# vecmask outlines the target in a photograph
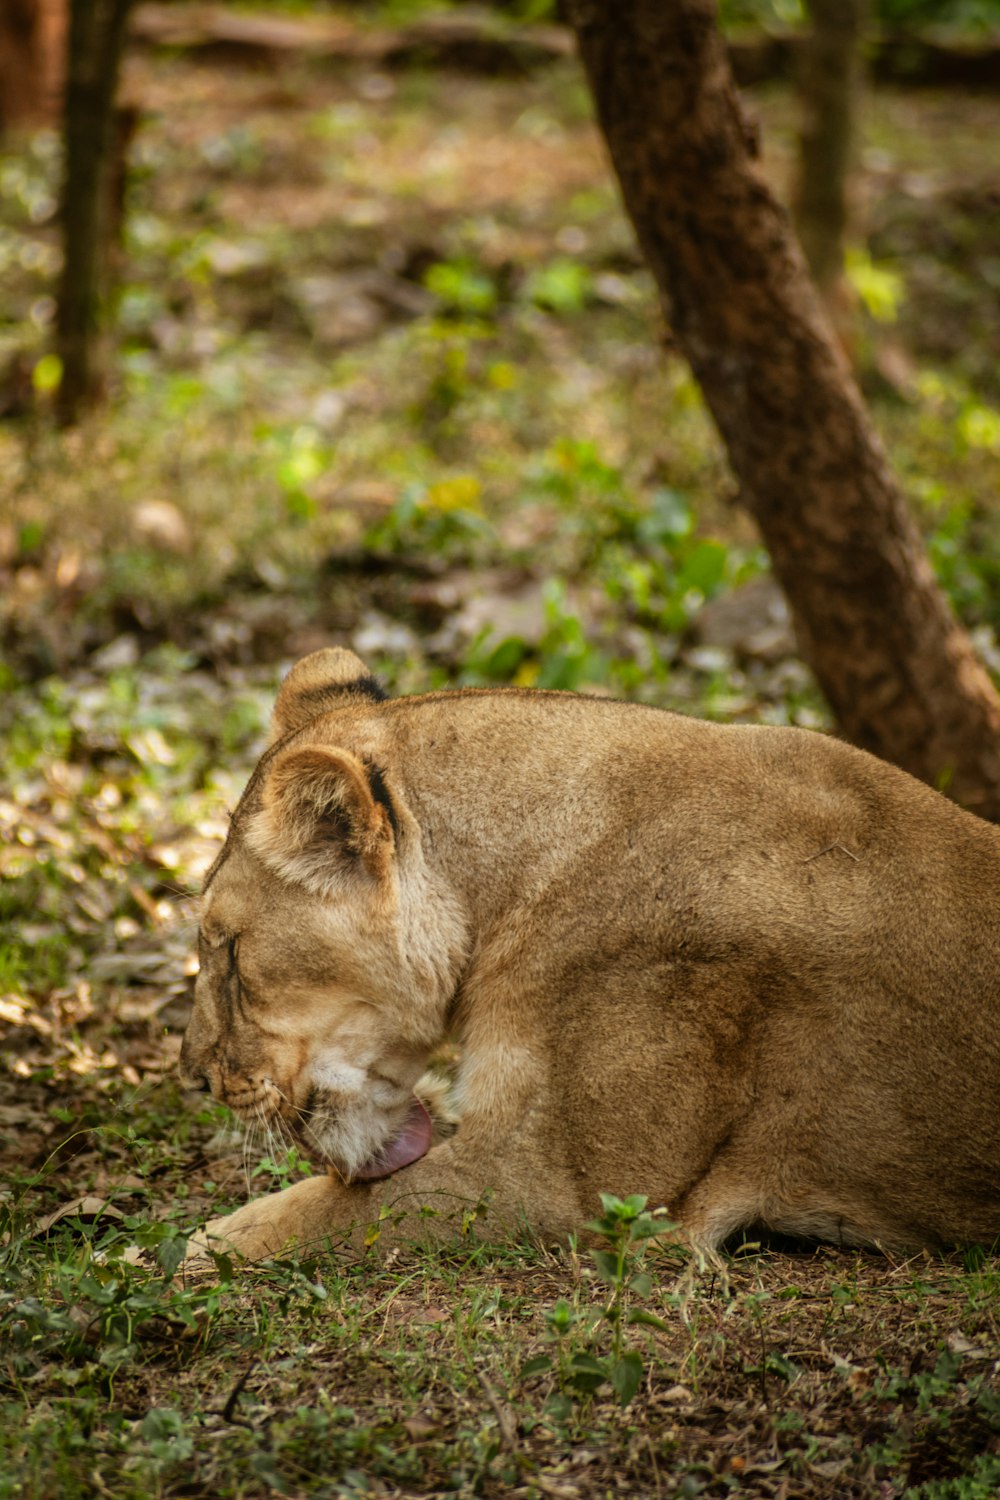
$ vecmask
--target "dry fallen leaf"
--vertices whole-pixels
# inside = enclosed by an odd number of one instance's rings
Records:
[[[417,1442],[423,1441],[434,1435],[437,1430],[437,1424],[429,1419],[417,1415],[403,1422],[402,1426],[412,1441]]]
[[[91,1195],[87,1195],[69,1201],[51,1213],[40,1218],[35,1225],[35,1235],[45,1235],[55,1224],[66,1218],[73,1217],[92,1220],[102,1217],[120,1220],[124,1218],[123,1213],[103,1198]]]

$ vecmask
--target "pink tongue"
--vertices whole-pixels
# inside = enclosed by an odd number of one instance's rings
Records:
[[[422,1103],[414,1096],[406,1120],[399,1134],[376,1156],[356,1170],[353,1175],[353,1181],[370,1181],[387,1177],[424,1156],[430,1148],[433,1128],[431,1118]]]

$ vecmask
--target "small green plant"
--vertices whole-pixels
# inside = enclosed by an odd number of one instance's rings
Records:
[[[545,1315],[546,1326],[555,1346],[555,1358],[539,1354],[522,1366],[522,1378],[553,1371],[560,1393],[550,1407],[556,1416],[568,1416],[572,1397],[590,1396],[609,1384],[622,1408],[628,1405],[637,1392],[644,1372],[641,1352],[627,1341],[627,1328],[640,1326],[667,1332],[668,1326],[660,1317],[636,1303],[649,1297],[653,1281],[642,1265],[649,1242],[675,1228],[663,1210],[646,1213],[647,1198],[636,1194],[623,1199],[601,1192],[602,1214],[585,1227],[602,1238],[603,1245],[591,1252],[597,1274],[610,1290],[606,1301],[597,1307],[584,1309],[560,1298]]]
[[[0,994],[17,989],[28,974],[28,966],[23,949],[16,943],[8,944],[0,940]]]
[[[855,247],[848,251],[846,259],[846,272],[848,280],[870,317],[877,323],[893,323],[897,321],[905,289],[903,278],[895,271],[884,266],[876,265],[866,249]]]
[[[450,304],[442,304],[440,314],[419,325],[412,342],[412,377],[416,379],[417,386],[406,413],[422,440],[436,453],[462,449],[461,421],[481,382],[483,361],[489,354],[481,348],[490,340],[492,324],[487,319],[488,308],[458,307],[456,290]],[[466,305],[474,300],[474,282],[466,285]],[[480,294],[485,298],[485,289],[480,287]]]
[[[618,536],[611,539],[602,559],[601,574],[608,597],[640,622],[671,632],[682,632],[703,604],[726,586],[744,581],[762,568],[761,560],[716,538],[696,536],[693,510],[686,497],[671,489],[661,487],[652,493],[647,509],[622,518]]]
[[[575,314],[584,310],[593,297],[593,277],[590,271],[578,261],[559,256],[534,272],[527,280],[525,292],[529,300],[539,306],[561,315]]]
[[[278,1157],[271,1155],[264,1155],[250,1173],[252,1179],[262,1176],[267,1177],[269,1189],[284,1188],[304,1176],[312,1175],[312,1169],[307,1159],[303,1157],[296,1147],[292,1145]]]
[[[463,555],[492,537],[492,528],[480,509],[478,480],[471,476],[462,475],[430,485],[413,484],[406,487],[387,515],[368,530],[365,536],[365,548],[374,553],[392,553],[426,551],[433,553],[448,552],[454,555]]]
[[[498,295],[495,283],[483,269],[464,259],[438,262],[429,267],[424,278],[425,286],[440,302],[443,310],[449,313],[482,317],[491,315],[496,307]]]
[[[144,1442],[156,1470],[167,1468],[190,1459],[194,1449],[194,1440],[182,1413],[176,1409],[154,1407],[147,1412],[138,1425],[138,1434]]]
[[[176,1224],[129,1216],[87,1222],[70,1215],[53,1230],[42,1264],[27,1265],[24,1256],[24,1226],[10,1209],[5,1216],[9,1241],[0,1264],[0,1336],[8,1350],[8,1368],[19,1378],[28,1378],[54,1361],[80,1369],[78,1380],[96,1378],[109,1387],[118,1369],[140,1358],[140,1342],[150,1329],[166,1324],[192,1333],[202,1331],[219,1310],[223,1293],[220,1287],[190,1290],[172,1282],[185,1250],[188,1238]],[[152,1267],[131,1264],[128,1256],[135,1247],[144,1252]],[[225,1282],[231,1272],[221,1256],[217,1263]]]
[[[959,1378],[962,1362],[960,1357],[947,1348],[940,1351],[932,1369],[906,1374],[897,1369],[887,1368],[882,1378],[873,1383],[872,1395],[879,1400],[903,1400],[913,1404],[919,1413],[935,1413],[943,1399],[950,1395]]]
[[[607,681],[611,664],[606,654],[595,646],[587,631],[584,621],[561,579],[552,578],[543,587],[542,594],[545,617],[545,628],[539,641],[533,646],[519,635],[505,636],[497,640],[488,626],[479,632],[465,652],[460,682],[467,686],[513,681],[517,686],[570,691]]]
[[[540,495],[558,504],[562,513],[561,531],[569,546],[564,571],[579,577],[593,572],[613,606],[639,624],[672,633],[681,633],[704,603],[726,587],[744,582],[767,566],[762,553],[698,534],[694,508],[689,497],[675,488],[659,486],[646,495],[634,493],[621,469],[607,461],[592,442],[563,438],[550,447],[534,480]]]
[[[294,522],[306,522],[316,514],[314,486],[331,463],[332,455],[321,439],[315,428],[303,424],[276,440],[279,455],[276,476],[284,497],[289,519]]]

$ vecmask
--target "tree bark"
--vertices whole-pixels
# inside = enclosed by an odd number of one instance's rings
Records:
[[[57,350],[63,365],[57,403],[59,419],[66,425],[77,420],[84,406],[98,398],[103,387],[99,342],[102,297],[107,273],[107,223],[115,130],[114,104],[131,0],[72,0],[64,113],[65,171],[61,206],[64,258],[57,313]]]
[[[21,126],[32,128],[52,123],[57,118],[62,70],[62,57],[65,51],[66,0],[3,0],[0,4],[0,130]]]
[[[972,810],[1000,822],[1000,699],[933,576],[916,524],[907,508],[841,353],[833,342],[790,225],[755,164],[756,142],[733,83],[711,0],[568,0],[569,11],[628,211],[665,302],[674,337],[690,363],[727,448],[743,501],[754,515],[793,614],[799,641],[844,733],[856,743],[948,791]]]
[[[861,67],[861,43],[866,10],[865,0],[807,0],[811,26],[803,42],[798,69],[798,91],[801,117],[794,211],[799,238],[815,282],[837,331],[842,332],[847,307],[843,285],[845,237],[849,214],[848,186]]]

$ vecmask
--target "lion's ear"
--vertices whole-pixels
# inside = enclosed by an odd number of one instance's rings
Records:
[[[286,877],[320,891],[347,868],[362,866],[377,879],[388,873],[398,827],[397,814],[380,769],[362,762],[347,750],[311,744],[279,751],[269,767],[262,791],[261,806],[247,829],[248,843],[264,860]]]
[[[379,702],[388,696],[359,658],[350,651],[339,648],[328,648],[308,654],[294,666],[283,681],[272,715],[268,741],[273,745],[293,731],[303,728],[315,718],[341,705],[345,700],[345,695],[358,695]]]

